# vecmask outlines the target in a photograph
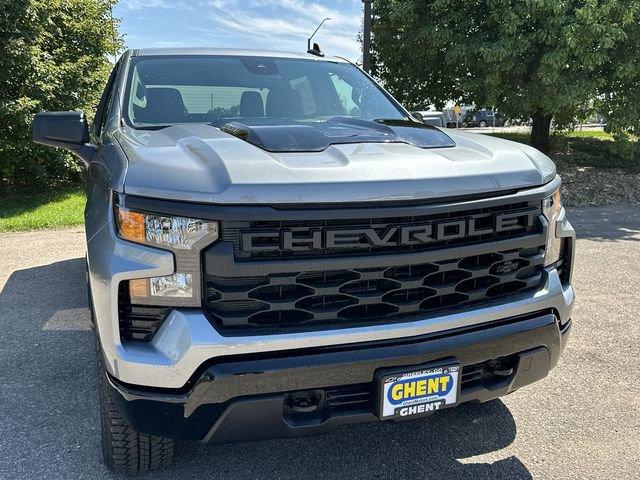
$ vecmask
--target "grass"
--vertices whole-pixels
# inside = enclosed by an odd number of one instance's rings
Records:
[[[0,194],[0,232],[33,230],[35,229],[56,228],[81,225],[84,220],[85,197],[81,188],[67,188],[62,190],[27,194]]]
[[[589,139],[601,141],[612,141],[613,139],[612,135],[603,131],[590,130],[586,131],[577,131],[553,134],[551,136],[551,141],[552,149],[558,149],[564,147],[569,143],[575,139]],[[524,133],[506,132],[502,133],[498,132],[489,134],[488,135],[528,144],[530,139],[530,133]]]
[[[613,140],[613,136],[609,133],[603,131],[595,130],[588,130],[584,131],[575,131],[566,133],[565,136],[569,138],[591,138],[601,140]]]
[[[561,172],[564,168],[583,167],[592,167],[602,169],[621,169],[628,172],[635,173],[640,172],[640,145],[636,142],[614,142],[611,135],[602,131],[577,131],[573,132],[553,134],[550,139],[551,149],[550,156],[556,163]],[[496,133],[490,135],[522,143],[529,143],[529,134],[523,133]]]

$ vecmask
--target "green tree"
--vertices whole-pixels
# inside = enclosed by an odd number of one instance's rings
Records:
[[[607,116],[607,127],[618,140],[633,140],[633,142],[619,142],[622,149],[631,149],[628,153],[633,154],[633,150],[639,148],[635,145],[640,133],[640,56],[639,52],[640,42],[640,16],[636,8],[635,12],[636,20],[625,29],[625,40],[618,44],[609,64],[605,83],[602,87],[597,107]]]
[[[378,75],[392,91],[412,109],[455,98],[485,106],[495,106],[506,115],[533,119],[531,144],[544,151],[548,150],[551,120],[561,126],[569,125],[577,116],[588,114],[588,108],[607,85],[611,72],[611,61],[619,45],[628,40],[628,29],[637,28],[639,0],[376,0],[373,4],[374,17],[372,26],[375,64],[374,74]],[[634,47],[637,56],[637,43]]]
[[[42,110],[84,110],[91,113],[97,103],[111,67],[110,56],[123,43],[114,30],[110,14],[111,0],[0,0],[0,189],[23,187],[38,188],[46,184],[77,179],[78,170],[70,154],[33,144],[30,139],[31,122],[35,113]]]

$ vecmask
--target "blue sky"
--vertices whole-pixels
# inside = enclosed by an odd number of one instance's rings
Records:
[[[356,38],[361,26],[362,6],[361,0],[140,0],[120,0],[114,9],[114,16],[121,18],[121,32],[125,34],[125,41],[128,48],[202,46],[297,51],[306,50],[306,39],[324,17],[332,17],[314,38],[328,55],[341,55],[355,62],[360,59],[359,45]]]

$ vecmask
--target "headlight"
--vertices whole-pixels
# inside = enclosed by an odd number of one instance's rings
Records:
[[[548,222],[548,229],[545,260],[545,266],[552,265],[560,260],[562,252],[563,239],[556,237],[556,222],[560,213],[562,208],[561,197],[561,192],[560,188],[551,195],[543,200],[543,213]]]
[[[175,260],[175,273],[166,276],[132,279],[128,281],[129,296],[131,303],[141,305],[197,306],[200,302],[200,289],[199,285],[200,273],[199,256],[202,249],[219,239],[219,222],[135,211],[116,206],[115,211],[116,229],[117,235],[126,240],[167,249],[173,251]]]
[[[117,233],[123,238],[131,241],[175,249],[191,249],[206,238],[208,243],[218,239],[219,226],[218,222],[181,217],[177,217],[138,212],[116,207]]]

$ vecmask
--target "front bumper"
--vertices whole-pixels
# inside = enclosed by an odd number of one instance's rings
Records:
[[[443,360],[460,362],[463,367],[461,402],[485,401],[502,396],[545,377],[556,365],[567,340],[571,325],[570,319],[562,324],[553,309],[533,314],[454,330],[446,333],[432,333],[409,339],[376,341],[341,347],[318,347],[287,353],[253,354],[215,358],[202,367],[189,387],[178,390],[144,389],[127,385],[109,376],[111,392],[126,420],[139,431],[173,438],[219,442],[231,442],[280,437],[291,437],[322,433],[343,424],[376,421],[374,377],[378,369],[390,367],[410,367]],[[291,392],[312,391],[319,399],[315,409],[300,412],[290,406]],[[508,375],[492,375],[486,363],[499,358],[513,368]]]
[[[542,311],[553,310],[562,326],[571,318],[575,293],[570,285],[570,275],[561,277],[555,268],[549,267],[543,272],[543,284],[539,290],[512,296],[508,300],[435,316],[407,321],[348,328],[275,334],[227,336],[217,330],[200,309],[177,308],[171,312],[151,342],[123,342],[120,338],[117,300],[119,282],[129,279],[173,274],[174,260],[172,252],[128,242],[116,237],[112,225],[108,224],[96,233],[88,243],[89,271],[97,329],[107,370],[113,377],[126,384],[150,387],[178,389],[185,387],[198,369],[205,363],[216,359],[234,357],[249,354],[265,354],[331,346],[344,346],[370,342],[417,338],[421,336],[468,327],[485,325],[508,318],[514,318]],[[575,231],[563,214],[556,226],[556,236],[570,238],[568,265],[571,272]]]

